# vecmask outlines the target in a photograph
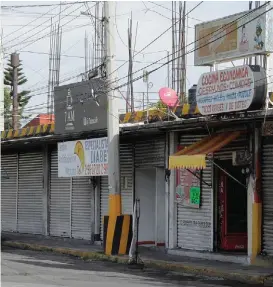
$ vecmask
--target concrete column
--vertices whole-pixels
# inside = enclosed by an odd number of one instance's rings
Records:
[[[169,249],[172,249],[177,247],[177,208],[175,192],[176,190],[176,172],[173,168],[173,170],[171,170],[171,173],[169,181]],[[177,148],[177,134],[174,132],[170,132],[169,137],[169,151],[170,155],[174,154],[176,152]]]
[[[169,180],[165,181],[165,248],[168,249],[169,247]],[[169,165],[168,163],[169,159],[169,134],[167,131],[165,139],[165,168],[168,169]]]
[[[255,262],[257,255],[259,255],[261,251],[262,241],[262,208],[261,185],[261,133],[261,129],[256,127],[252,139],[253,166],[253,178],[250,178],[248,192],[248,253],[249,263],[252,264]]]

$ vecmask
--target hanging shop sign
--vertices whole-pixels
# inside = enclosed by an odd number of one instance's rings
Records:
[[[107,99],[106,84],[104,80],[100,79],[90,79],[92,80],[55,87],[54,92],[54,104],[55,126],[55,134],[72,133],[86,131],[101,130],[107,128]]]
[[[203,23],[197,24],[195,27],[195,42],[194,63],[196,66],[209,65],[219,62],[225,62],[257,54],[266,54],[273,51],[273,31],[272,20],[273,18],[272,5],[268,4],[257,9],[249,11],[245,11],[240,13],[231,15],[226,17]]]
[[[200,186],[201,171],[199,170],[194,170],[180,169],[178,170],[177,171],[177,176],[176,197],[176,201],[180,204],[186,207],[196,208],[200,208],[201,196],[201,184]]]
[[[244,65],[224,70],[220,70],[203,74],[198,81],[196,97],[197,105],[199,110],[202,115],[209,115],[248,110],[260,109],[265,104],[266,90],[266,74],[264,69],[259,66],[250,66]]]
[[[86,140],[70,141],[66,142],[58,143],[58,177],[72,177],[95,176],[103,176],[108,175],[108,140],[106,136],[102,138],[90,139]]]

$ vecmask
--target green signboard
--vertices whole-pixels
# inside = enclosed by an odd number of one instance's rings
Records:
[[[199,207],[200,203],[200,195],[201,197],[200,187],[191,187],[190,190],[190,204],[194,205],[198,205]]]

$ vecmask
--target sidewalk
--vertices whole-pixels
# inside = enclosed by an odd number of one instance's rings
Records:
[[[263,284],[266,286],[273,286],[273,268],[258,267],[214,261],[205,260],[187,257],[183,256],[169,255],[165,253],[164,249],[156,248],[158,249],[141,247],[140,250],[140,258],[143,260],[146,267],[162,269],[178,272],[185,272],[214,277],[220,277],[226,279],[230,279],[251,284]],[[55,238],[51,238],[42,236],[26,235],[11,233],[3,233],[2,237],[6,239],[2,242],[2,246],[8,246],[23,249],[27,249],[39,251],[48,251],[80,257],[85,260],[105,260],[123,264],[127,264],[128,260],[128,256],[108,256],[104,254],[101,246],[95,245],[91,245],[88,241],[82,240]]]

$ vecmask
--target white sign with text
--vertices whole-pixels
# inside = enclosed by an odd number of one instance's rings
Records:
[[[95,176],[103,176],[108,175],[108,138],[106,137],[93,139],[72,141],[58,143],[58,177],[72,177]]]
[[[197,105],[199,110],[202,115],[209,115],[223,113],[240,111],[248,109],[252,103],[255,91],[254,75],[249,66],[245,65],[243,66],[235,67],[230,69],[217,71],[203,74],[198,81],[196,97]]]

